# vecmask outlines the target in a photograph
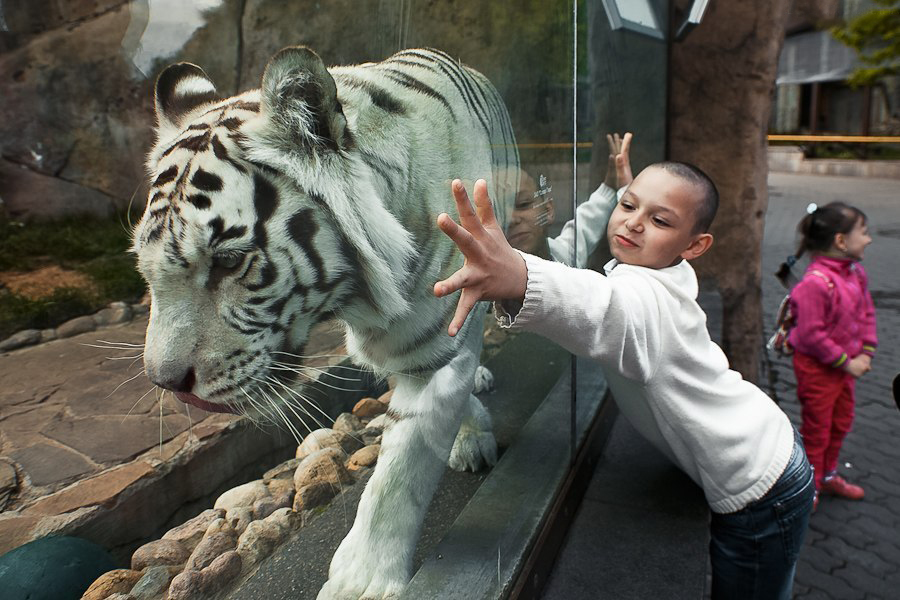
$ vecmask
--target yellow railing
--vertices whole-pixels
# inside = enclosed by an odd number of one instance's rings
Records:
[[[775,134],[767,136],[768,141],[807,142],[836,142],[859,143],[900,143],[900,136],[869,136],[847,135],[782,135]]]

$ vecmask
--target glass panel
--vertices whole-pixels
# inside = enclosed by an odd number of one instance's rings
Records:
[[[282,564],[265,550],[238,546],[245,574],[229,583],[234,598],[267,597],[315,597],[335,553],[334,587],[361,578],[401,586],[422,563],[436,563],[434,549],[472,497],[493,494],[483,505],[521,508],[529,514],[486,519],[497,540],[481,549],[502,575],[487,584],[491,595],[507,591],[595,410],[581,410],[578,427],[571,428],[573,396],[557,385],[571,367],[568,353],[536,336],[510,332],[479,311],[456,338],[445,334],[457,298],[434,299],[431,286],[462,263],[434,222],[441,211],[457,219],[449,182],[459,176],[471,194],[474,180],[484,178],[512,246],[547,258],[596,267],[603,264],[601,235],[589,241],[575,223],[568,239],[564,227],[605,176],[608,132],[635,132],[632,161],[635,170],[664,156],[665,44],[643,30],[610,29],[615,20],[599,2],[419,3],[408,0],[273,1],[269,0],[136,0],[128,3],[0,3],[6,119],[0,125],[3,225],[86,214],[134,230],[134,255],[150,289],[150,317],[137,316],[129,328],[76,339],[130,349],[115,361],[98,354],[99,369],[110,374],[111,410],[93,425],[120,442],[127,438],[129,451],[86,462],[89,477],[131,462],[148,460],[156,470],[131,506],[141,526],[129,529],[113,518],[88,522],[75,531],[104,545],[123,566],[133,550],[216,502],[222,492],[248,480],[255,500],[231,507],[221,528],[239,533],[275,505],[297,509],[281,524],[298,529],[273,552],[299,562],[280,583],[246,575]],[[341,449],[317,454],[324,480],[307,481],[295,454],[300,438],[321,428],[345,431],[305,439],[300,458],[334,441]],[[649,29],[667,21],[667,2],[657,1],[615,18]],[[126,368],[137,348],[146,322],[145,375]],[[201,449],[210,445],[224,458],[216,469]],[[84,386],[81,373],[62,378],[61,386]],[[78,479],[73,476],[48,484],[51,493]],[[126,434],[111,433],[121,417]],[[358,526],[338,551],[355,518]]]

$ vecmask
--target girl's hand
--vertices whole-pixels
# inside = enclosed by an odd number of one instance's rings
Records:
[[[456,178],[451,185],[460,219],[461,227],[445,213],[438,216],[437,223],[439,228],[453,240],[465,257],[465,265],[447,279],[436,283],[434,287],[435,296],[442,297],[462,289],[456,311],[448,329],[450,335],[455,336],[473,307],[479,300],[501,300],[508,299],[524,301],[527,278],[527,271],[524,260],[510,245],[496,220],[484,180],[478,180],[474,187],[475,211],[473,212],[467,193],[461,181]]]
[[[859,378],[870,370],[871,370],[871,357],[866,354],[860,354],[847,362],[844,367],[844,370],[853,376]]]

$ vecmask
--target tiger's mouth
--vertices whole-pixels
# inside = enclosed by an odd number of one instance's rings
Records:
[[[175,396],[184,403],[192,405],[208,412],[238,414],[237,408],[230,405],[213,403],[204,400],[190,393],[179,392],[175,392]]]

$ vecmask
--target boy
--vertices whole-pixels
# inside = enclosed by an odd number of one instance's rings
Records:
[[[462,228],[444,213],[438,217],[438,226],[457,244],[466,257],[464,268],[434,286],[439,297],[463,289],[449,332],[454,336],[477,300],[495,300],[501,325],[537,332],[574,353],[595,359],[602,365],[619,408],[635,427],[702,487],[712,512],[710,550],[713,573],[712,598],[789,598],[797,557],[808,523],[814,492],[812,473],[791,422],[763,392],[730,369],[723,351],[709,339],[705,314],[696,302],[698,283],[689,261],[706,253],[714,240],[708,231],[719,202],[714,183],[699,169],[680,162],[652,164],[635,178],[614,209],[606,230],[613,259],[605,267],[607,276],[546,261],[512,250],[496,222],[483,180],[475,183],[475,213],[459,180],[452,183]]]

